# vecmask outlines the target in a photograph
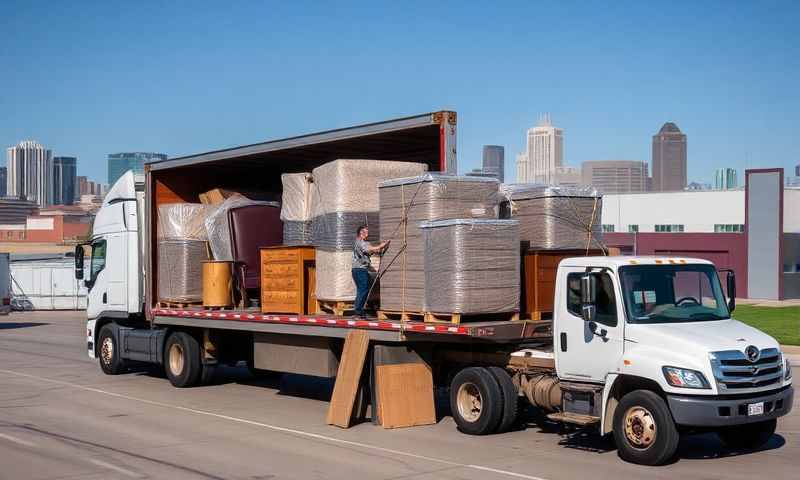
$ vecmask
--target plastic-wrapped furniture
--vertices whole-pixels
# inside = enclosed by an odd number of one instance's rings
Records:
[[[232,260],[238,265],[244,265],[244,275],[243,284],[244,288],[251,290],[260,288],[260,248],[281,245],[283,240],[282,223],[280,219],[280,209],[277,204],[256,204],[234,207],[227,211],[230,230],[230,241]]]

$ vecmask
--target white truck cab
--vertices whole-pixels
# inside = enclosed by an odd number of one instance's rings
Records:
[[[579,257],[562,260],[558,268],[554,320],[554,353],[557,376],[566,392],[573,385],[603,393],[600,404],[575,409],[578,413],[598,417],[602,433],[614,432],[621,456],[637,463],[658,463],[675,451],[678,430],[709,428],[718,431],[726,442],[753,445],[766,440],[774,431],[776,417],[786,414],[792,407],[791,366],[772,337],[731,317],[735,304],[735,277],[728,271],[727,302],[714,264],[702,259],[671,257]]]

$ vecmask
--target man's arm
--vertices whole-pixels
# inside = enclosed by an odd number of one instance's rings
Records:
[[[387,239],[387,241],[382,242],[375,246],[370,245],[366,248],[370,254],[379,253],[383,251],[387,248],[391,241]]]

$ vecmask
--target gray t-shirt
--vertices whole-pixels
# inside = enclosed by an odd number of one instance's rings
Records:
[[[356,238],[354,242],[352,264],[352,268],[364,268],[368,269],[371,265],[369,248],[370,244],[366,241],[359,238]]]

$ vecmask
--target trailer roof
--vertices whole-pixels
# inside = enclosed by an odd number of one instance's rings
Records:
[[[380,158],[387,152],[391,152],[400,159],[418,154],[431,154],[426,151],[432,145],[427,136],[413,135],[403,135],[403,131],[429,127],[436,127],[430,133],[438,136],[438,127],[444,120],[455,124],[455,112],[439,111],[384,121],[330,130],[252,144],[162,160],[147,162],[148,167],[153,171],[204,163],[251,157],[254,161],[258,161],[260,156],[272,152],[301,149],[303,156],[334,158],[358,158],[359,153],[364,158]],[[354,149],[346,140],[358,138],[360,143]],[[363,137],[375,136],[373,144],[365,143]]]

